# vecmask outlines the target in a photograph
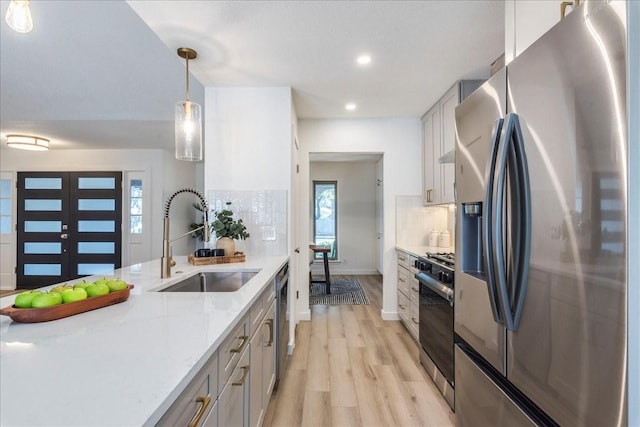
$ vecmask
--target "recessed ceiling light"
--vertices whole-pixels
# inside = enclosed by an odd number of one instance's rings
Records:
[[[356,104],[354,103],[348,103],[345,105],[345,109],[349,111],[352,111],[356,109]]]
[[[371,56],[367,54],[363,54],[359,56],[358,55],[357,62],[360,65],[367,65],[371,63]]]

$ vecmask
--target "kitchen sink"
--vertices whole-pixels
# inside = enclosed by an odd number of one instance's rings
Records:
[[[179,282],[164,289],[159,292],[233,292],[237,291],[259,272],[255,271],[233,271],[231,272],[202,272],[187,278]]]

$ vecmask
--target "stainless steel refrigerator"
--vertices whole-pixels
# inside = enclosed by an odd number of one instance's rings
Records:
[[[457,426],[517,426],[521,425],[626,426],[626,326],[627,248],[626,1],[586,1],[472,94],[456,109],[456,184],[457,188],[455,318],[455,410]]]

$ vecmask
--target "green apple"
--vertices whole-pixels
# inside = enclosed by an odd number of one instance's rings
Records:
[[[32,302],[32,308],[42,308],[54,306],[62,304],[62,294],[55,292],[49,292],[47,293],[43,293],[35,297]]]
[[[104,278],[100,279],[99,279],[95,281],[94,280],[94,284],[103,284],[108,285],[108,283],[110,279]]]
[[[118,279],[112,279],[107,282],[110,292],[122,291],[122,290],[126,289],[128,285],[125,281]]]
[[[100,296],[105,295],[109,293],[109,288],[107,284],[101,283],[99,284],[96,283],[89,285],[86,289],[89,298],[97,296]]]
[[[68,289],[72,289],[73,288],[69,285],[65,284],[66,285],[62,285],[56,286],[49,291],[52,292],[53,292],[61,294],[66,290]]]
[[[85,289],[93,283],[84,281],[82,282],[76,283],[74,286],[75,289],[80,288]]]
[[[64,304],[78,301],[87,299],[88,295],[86,290],[82,288],[76,288],[74,289],[69,289],[65,290],[62,294],[62,303]]]
[[[33,299],[38,295],[42,294],[42,292],[38,290],[34,290],[32,291],[26,291],[22,292],[16,296],[14,303],[15,307],[20,308],[31,308]]]

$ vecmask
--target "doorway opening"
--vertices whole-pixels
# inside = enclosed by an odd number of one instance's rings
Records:
[[[316,244],[328,244],[331,248],[330,262],[332,275],[349,274],[382,274],[383,240],[383,153],[309,153],[309,215],[310,220],[309,235]],[[322,274],[322,258],[317,258],[311,266],[312,274]]]

